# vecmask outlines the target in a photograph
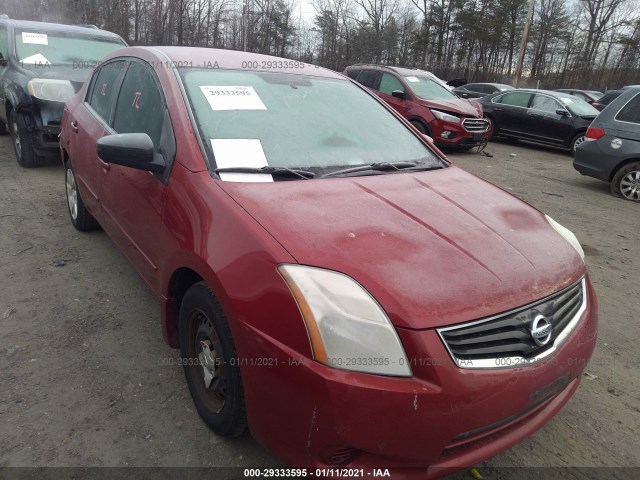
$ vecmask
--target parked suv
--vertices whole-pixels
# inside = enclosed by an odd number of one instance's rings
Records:
[[[344,73],[354,80],[371,89],[422,133],[432,137],[438,147],[469,149],[484,142],[488,138],[490,124],[483,116],[482,108],[478,102],[460,98],[443,85],[440,80],[431,73],[421,70],[373,65],[357,65],[346,68]]]
[[[481,98],[488,95],[514,89],[514,87],[510,85],[494,83],[471,83],[469,84],[465,84],[454,89],[453,92],[463,98]]]
[[[576,149],[574,168],[584,175],[611,182],[611,191],[615,195],[631,201],[640,202],[640,87],[623,89],[621,94],[593,121],[586,134],[586,141]]]
[[[17,161],[23,167],[34,167],[41,164],[45,156],[57,154],[58,148],[58,139],[64,104],[82,85],[99,59],[111,51],[126,46],[124,40],[116,34],[98,29],[93,26],[74,26],[37,22],[13,20],[3,15],[0,19],[0,134],[8,130],[11,135]]]

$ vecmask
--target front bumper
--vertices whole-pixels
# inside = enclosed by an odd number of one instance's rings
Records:
[[[27,126],[29,134],[29,140],[36,153],[43,155],[47,155],[58,152],[59,146],[59,137],[61,130],[61,121],[64,107],[64,103],[40,100],[29,106],[19,107],[19,111],[23,112],[27,118]]]
[[[588,281],[588,305],[583,317],[567,341],[551,356],[533,365],[512,369],[464,370],[455,365],[435,330],[397,329],[412,366],[413,378],[397,378],[377,376],[332,369],[297,354],[245,324],[242,329],[243,344],[251,349],[253,358],[271,359],[242,369],[250,428],[254,437],[291,465],[302,467],[388,468],[394,470],[394,478],[435,478],[472,465],[491,457],[521,441],[543,426],[563,407],[578,387],[581,375],[594,349],[597,330],[597,302]]]
[[[436,118],[429,125],[434,141],[437,145],[450,148],[470,148],[474,146],[480,145],[487,141],[490,133],[490,126],[487,121],[486,128],[480,128],[477,126],[466,125],[446,122]],[[465,119],[465,122],[480,122],[485,121],[482,119]]]

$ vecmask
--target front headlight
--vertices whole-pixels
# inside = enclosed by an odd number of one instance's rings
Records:
[[[583,250],[577,238],[573,232],[568,229],[557,222],[547,215],[545,215],[546,220],[562,237],[570,243],[579,254],[584,262],[585,255]]]
[[[407,377],[412,375],[403,347],[395,330],[386,314],[371,295],[365,289],[349,276],[336,272],[313,267],[294,265],[281,265],[277,268],[289,287],[299,307],[307,328],[315,360],[329,366],[340,369],[375,374]]]
[[[33,79],[28,82],[27,88],[30,95],[39,99],[64,103],[65,102],[74,95],[75,91],[70,81],[66,80],[50,79]]]
[[[435,117],[443,121],[445,121],[451,123],[457,123],[457,124],[461,123],[462,119],[462,118],[434,109],[431,109],[431,111]]]

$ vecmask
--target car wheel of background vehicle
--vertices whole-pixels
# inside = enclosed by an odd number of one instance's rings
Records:
[[[88,211],[85,207],[79,192],[75,175],[70,160],[65,163],[65,182],[67,202],[71,221],[75,228],[81,231],[88,231],[96,229],[100,226],[95,219]]]
[[[425,134],[429,136],[432,136],[428,128],[422,122],[415,120],[410,121],[410,122],[420,133]]]
[[[42,161],[41,157],[36,154],[30,142],[29,135],[23,114],[17,114],[13,108],[9,115],[9,129],[17,161],[19,165],[25,168],[33,168],[41,165]]]
[[[570,151],[572,156],[575,156],[575,151],[577,146],[585,141],[585,132],[584,132],[577,134],[572,140],[570,144]]]
[[[488,121],[490,122],[490,130],[491,132],[489,137],[488,140],[493,140],[499,135],[499,131],[497,126],[493,118],[489,116],[485,116],[484,118]]]
[[[226,318],[218,301],[208,286],[202,282],[194,285],[185,294],[181,303],[179,317],[179,332],[180,348],[185,375],[190,392],[197,410],[204,421],[214,432],[221,436],[232,437],[242,435],[247,429],[246,413],[240,368],[232,336]]]
[[[612,194],[634,202],[640,202],[640,162],[634,162],[619,169],[613,178],[611,185]]]
[[[4,135],[8,133],[8,131],[4,122],[0,121],[0,135]]]

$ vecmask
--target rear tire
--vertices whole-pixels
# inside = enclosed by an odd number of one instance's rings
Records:
[[[226,437],[234,437],[242,435],[247,430],[247,420],[240,368],[231,332],[224,313],[217,298],[205,283],[199,282],[188,289],[181,302],[179,316],[179,335],[180,347],[185,376],[195,406],[203,421],[218,435]]]
[[[43,160],[40,156],[36,154],[31,143],[26,120],[24,115],[16,113],[15,109],[12,109],[9,115],[9,129],[16,158],[19,165],[25,168],[31,168],[43,165]]]
[[[89,231],[99,228],[99,224],[95,219],[88,211],[84,205],[78,189],[75,174],[69,159],[65,165],[65,182],[67,203],[71,221],[74,227],[80,231]]]
[[[578,145],[584,142],[586,138],[586,132],[582,132],[573,137],[573,138],[570,143],[570,152],[573,157],[575,157],[575,152],[577,145]]]
[[[640,202],[640,162],[633,162],[619,169],[613,177],[611,185],[611,191],[613,195],[634,202]]]
[[[5,123],[1,121],[0,122],[0,135],[4,135],[8,133],[8,131]]]

